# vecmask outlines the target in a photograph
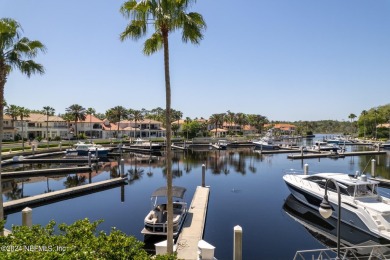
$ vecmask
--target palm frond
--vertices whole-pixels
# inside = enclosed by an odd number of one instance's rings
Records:
[[[195,13],[189,13],[187,14],[182,16],[182,21],[181,19],[183,31],[182,34],[182,40],[185,42],[191,41],[191,43],[195,44],[199,44],[202,39],[203,39],[203,35],[202,31],[206,29],[206,24],[201,14]]]
[[[18,67],[22,73],[27,75],[29,77],[33,74],[39,73],[40,74],[44,74],[45,71],[42,65],[35,62],[31,60],[26,60],[28,61],[20,61]]]
[[[163,45],[163,39],[161,33],[157,32],[150,37],[150,38],[145,41],[144,46],[143,53],[146,55],[150,55],[162,49]]]
[[[147,33],[147,25],[146,20],[133,20],[125,29],[120,35],[120,40],[123,41],[129,38],[136,40],[137,40]]]

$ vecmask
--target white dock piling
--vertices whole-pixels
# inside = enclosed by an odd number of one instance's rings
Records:
[[[121,168],[120,169],[120,177],[122,177],[123,179],[124,175],[124,159],[121,159],[120,164]]]
[[[205,164],[202,164],[202,187],[205,187]]]
[[[238,225],[234,227],[234,240],[233,256],[233,260],[242,260],[242,228]]]
[[[374,179],[375,176],[376,166],[376,161],[377,160],[373,159],[371,161],[371,175]]]
[[[309,171],[309,166],[310,165],[306,164],[304,166],[304,175],[308,175]]]
[[[22,225],[25,226],[32,227],[32,209],[28,207],[27,207],[22,210]]]

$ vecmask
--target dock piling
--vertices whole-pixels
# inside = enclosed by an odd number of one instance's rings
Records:
[[[310,165],[306,164],[304,166],[304,175],[308,175],[309,171],[309,166]]]
[[[202,164],[202,187],[205,187],[205,164]]]
[[[120,162],[120,167],[121,165],[120,172],[120,177],[123,178],[124,176],[124,159],[121,159]]]
[[[373,159],[371,161],[371,175],[374,179],[375,177],[376,165],[376,161],[377,160]]]
[[[241,227],[238,225],[234,227],[234,241],[233,256],[233,260],[242,260],[242,227]]]
[[[32,209],[28,207],[27,207],[22,210],[22,225],[25,226],[32,227]]]
[[[91,166],[91,152],[88,152],[88,164],[90,168]]]

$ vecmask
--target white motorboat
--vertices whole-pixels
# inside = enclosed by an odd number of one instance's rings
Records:
[[[286,199],[283,208],[288,215],[303,226],[308,232],[311,235],[321,243],[332,250],[335,250],[337,243],[337,220],[331,218],[329,219],[324,219],[318,211],[297,200],[291,193]],[[368,259],[367,256],[381,256],[386,255],[387,259],[390,257],[390,249],[389,245],[390,241],[385,239],[372,236],[367,233],[343,223],[341,223],[340,242],[341,251],[343,256],[345,256],[349,259]]]
[[[390,140],[388,140],[388,141],[382,144],[381,145],[382,148],[385,149],[390,149]]]
[[[87,143],[79,141],[79,142],[74,145],[74,148],[71,148],[66,150],[67,154],[76,154],[79,156],[86,156],[90,153],[95,156],[105,157],[107,156],[109,151],[110,151],[110,148],[104,147],[102,145],[98,145],[93,143]]]
[[[151,198],[152,203],[152,207],[151,211],[147,214],[144,220],[144,227],[141,233],[145,235],[166,235],[168,226],[167,219],[167,189],[165,186],[159,188],[152,193]],[[177,237],[180,231],[183,224],[188,211],[187,204],[184,200],[184,196],[187,189],[182,187],[176,186],[172,186],[173,206],[173,236]]]
[[[145,149],[156,150],[160,150],[162,147],[162,145],[158,143],[154,143],[148,140],[143,139],[139,138],[138,137],[135,141],[135,143],[130,145],[131,148]]]
[[[324,142],[325,141],[315,141],[314,145],[310,148],[309,149],[316,151],[335,151],[340,150],[340,148],[337,144]]]
[[[320,173],[311,175],[297,174],[292,172],[282,176],[285,182],[294,197],[303,203],[317,210],[322,202],[325,191],[325,184],[329,178],[337,182],[340,189],[341,199],[341,221],[346,224],[365,232],[376,237],[381,237],[386,239],[390,239],[390,199],[379,195],[377,189],[379,182],[372,180],[368,180],[365,175],[359,176],[353,176],[342,173]],[[327,196],[333,210],[332,217],[338,219],[338,197],[335,186],[333,182],[329,182]]]

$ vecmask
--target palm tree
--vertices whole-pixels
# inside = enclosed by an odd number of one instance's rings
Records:
[[[67,127],[69,133],[70,127],[70,122],[73,121],[74,121],[74,116],[70,113],[64,113],[66,114],[62,115],[63,121],[64,119],[67,123]],[[69,134],[68,136],[68,140],[70,138]]]
[[[364,126],[363,130],[364,134],[364,138],[365,140],[366,128],[366,115],[369,113],[365,110],[364,109],[361,113],[361,115],[363,118]]]
[[[19,106],[15,105],[14,105],[10,104],[12,105],[7,106],[5,110],[5,114],[10,116],[12,119],[12,126],[14,129],[14,124],[17,119],[19,111]]]
[[[92,124],[91,119],[92,121],[92,114],[93,116],[96,112],[95,109],[91,108],[89,108],[86,110],[86,114],[90,116],[90,141],[92,144]]]
[[[355,114],[351,113],[348,117],[351,121],[351,132],[353,132],[353,121],[357,116]]]
[[[246,114],[242,113],[236,113],[234,121],[240,126],[240,131],[243,132],[243,128],[242,126],[248,123]]]
[[[134,120],[134,140],[136,137],[136,133],[137,123],[138,121],[142,121],[144,118],[144,113],[140,110],[136,110],[130,109],[129,112],[129,116],[131,120]],[[141,136],[141,133],[140,134]]]
[[[374,108],[373,112],[375,117],[375,140],[377,140],[377,116],[379,112],[377,108]]]
[[[46,130],[46,134],[47,146],[49,149],[49,141],[48,128],[49,116],[53,116],[55,112],[55,109],[49,106],[45,106],[44,108],[43,106],[43,111],[47,118]]]
[[[185,13],[191,4],[195,3],[195,0],[184,0],[180,1],[174,0],[142,0],[138,4],[136,0],[128,0],[121,6],[120,11],[125,17],[130,19],[130,23],[120,36],[121,40],[132,39],[137,40],[147,34],[148,25],[154,21],[153,27],[155,31],[150,38],[145,41],[143,51],[145,55],[150,55],[161,49],[164,50],[165,87],[166,91],[166,130],[167,152],[167,158],[171,158],[171,124],[170,120],[171,106],[171,93],[169,63],[169,34],[179,29],[182,29],[182,39],[185,43],[189,41],[198,45],[203,37],[202,31],[206,28],[205,22],[200,14],[193,12]],[[173,254],[173,212],[171,159],[166,160],[167,172],[168,221],[167,240],[167,254]]]
[[[20,120],[22,124],[22,149],[24,152],[24,119],[25,117],[29,117],[30,115],[30,110],[26,108],[23,107],[19,107],[19,112]]]
[[[75,133],[78,138],[77,122],[80,120],[85,120],[86,116],[86,109],[80,105],[76,104],[74,104],[67,108],[66,107],[66,112],[72,115],[73,119],[75,123]]]
[[[215,126],[215,138],[217,134],[218,125],[219,126],[224,123],[223,122],[225,114],[221,113],[219,114],[213,114],[211,115],[209,120],[210,124],[214,124]]]
[[[12,19],[8,18],[2,18],[0,21],[0,136],[3,137],[3,114],[5,101],[4,98],[4,88],[7,81],[7,78],[13,69],[17,69],[28,77],[35,73],[44,74],[44,70],[43,66],[31,60],[38,55],[40,51],[45,52],[45,47],[40,41],[31,41],[25,37],[21,37],[21,33],[22,29],[19,23]],[[4,215],[3,210],[0,210],[0,221],[4,219]],[[1,180],[0,176],[0,194],[2,194]],[[2,149],[2,140],[0,140],[0,152]],[[0,196],[0,202],[2,205],[3,201],[2,196]],[[1,160],[1,152],[0,154],[0,162]],[[0,229],[0,234],[3,232]],[[1,171],[1,165],[0,167],[0,173]]]
[[[122,106],[116,106],[116,107],[109,109],[106,113],[107,117],[110,122],[117,123],[117,136],[118,138],[119,130],[119,126],[120,126],[119,122],[124,119],[128,118],[128,110]]]

